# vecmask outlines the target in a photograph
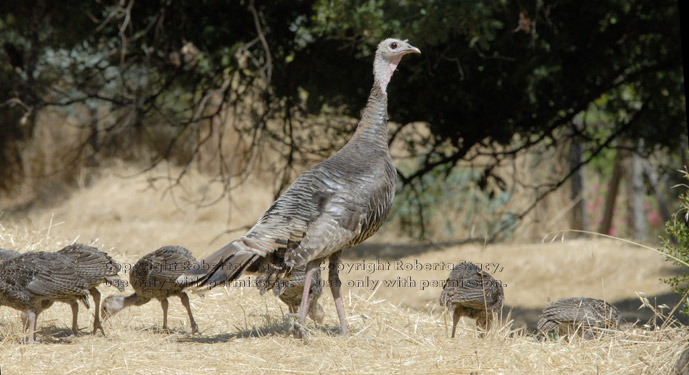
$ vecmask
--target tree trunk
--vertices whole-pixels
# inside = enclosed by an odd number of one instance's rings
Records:
[[[571,178],[571,191],[570,196],[573,202],[571,228],[575,230],[587,230],[587,225],[586,209],[584,172],[583,167],[574,172]],[[582,155],[581,144],[574,138],[570,144],[569,153],[569,165],[571,171],[582,162]]]
[[[88,166],[93,167],[97,165],[96,159],[96,155],[99,151],[98,130],[99,117],[98,119],[98,108],[96,104],[87,102],[87,107],[89,111],[90,117],[90,128],[89,143],[92,149],[90,154],[88,156]]]
[[[684,169],[684,168],[688,167],[687,158],[687,152],[688,146],[686,137],[682,136],[680,139],[680,155],[682,166],[680,169]]]
[[[614,212],[615,201],[618,193],[620,181],[623,173],[623,159],[622,152],[618,151],[615,158],[612,174],[608,186],[608,190],[606,196],[603,220],[602,221],[599,228],[599,232],[605,234],[609,234],[612,228],[613,210]]]
[[[643,205],[644,190],[643,177],[642,173],[643,169],[643,159],[639,153],[643,145],[643,140],[639,140],[637,152],[634,152],[630,161],[629,176],[629,200],[628,209],[629,226],[632,232],[632,237],[637,240],[645,240],[645,225]]]
[[[665,188],[661,184],[657,171],[653,168],[648,160],[643,160],[643,165],[645,174],[648,180],[650,185],[653,189],[655,197],[663,222],[669,221],[671,217],[665,197],[663,188]]]

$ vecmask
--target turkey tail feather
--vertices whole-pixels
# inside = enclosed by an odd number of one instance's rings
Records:
[[[176,283],[180,285],[198,290],[207,290],[234,280],[241,276],[243,271],[262,256],[254,252],[241,249],[235,241],[234,241],[215,252],[196,264],[177,279]]]

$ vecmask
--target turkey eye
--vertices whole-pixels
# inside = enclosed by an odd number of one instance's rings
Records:
[[[394,50],[395,49],[399,46],[398,45],[396,42],[394,42],[390,44],[390,48]]]

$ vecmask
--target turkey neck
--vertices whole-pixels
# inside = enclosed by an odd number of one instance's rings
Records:
[[[141,296],[136,293],[134,293],[130,295],[125,297],[123,303],[123,308],[128,307],[133,305],[135,306],[139,306],[144,304],[151,300],[149,298]]]
[[[349,143],[357,143],[370,144],[373,148],[378,149],[388,150],[387,118],[387,94],[381,89],[380,85],[377,81],[371,90],[366,106],[363,112],[362,117],[352,138]]]

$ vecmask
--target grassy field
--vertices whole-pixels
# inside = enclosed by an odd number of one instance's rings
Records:
[[[345,308],[352,335],[340,338],[335,308],[328,292],[321,300],[327,316],[323,325],[310,324],[310,343],[288,337],[287,309],[274,295],[261,295],[253,288],[233,287],[217,288],[203,296],[191,295],[192,307],[202,335],[189,335],[187,316],[178,299],[170,300],[169,332],[161,332],[162,314],[158,301],[125,310],[105,323],[106,335],[69,337],[71,314],[68,306],[60,303],[39,316],[38,345],[21,345],[22,332],[17,311],[0,306],[0,368],[2,374],[53,373],[85,374],[130,373],[136,374],[245,373],[446,374],[668,374],[689,336],[683,326],[655,327],[651,320],[650,331],[643,326],[653,315],[649,308],[641,308],[640,294],[664,314],[680,299],[658,280],[678,272],[654,251],[613,240],[586,240],[550,235],[547,242],[487,245],[424,245],[395,240],[394,228],[386,227],[364,245],[344,253],[342,276]],[[252,224],[273,199],[270,190],[256,180],[233,192],[230,203],[198,207],[198,200],[219,195],[222,187],[207,183],[201,175],[186,180],[182,186],[166,191],[167,181],[151,178],[167,174],[162,168],[142,175],[130,166],[116,166],[85,178],[81,190],[36,204],[2,202],[6,209],[0,217],[0,247],[23,251],[40,250],[54,251],[73,241],[96,245],[120,262],[133,264],[141,256],[169,243],[187,247],[200,259],[239,235],[223,231]],[[482,264],[505,285],[505,305],[499,327],[480,339],[472,320],[462,320],[455,340],[450,339],[447,324],[437,300],[449,265],[466,260]],[[627,320],[642,320],[633,331],[613,333],[596,340],[540,340],[532,335],[537,313],[551,301],[574,296],[603,298],[619,307]],[[93,313],[82,308],[79,323],[85,334],[91,325]],[[106,295],[118,292],[103,285],[101,292]]]

